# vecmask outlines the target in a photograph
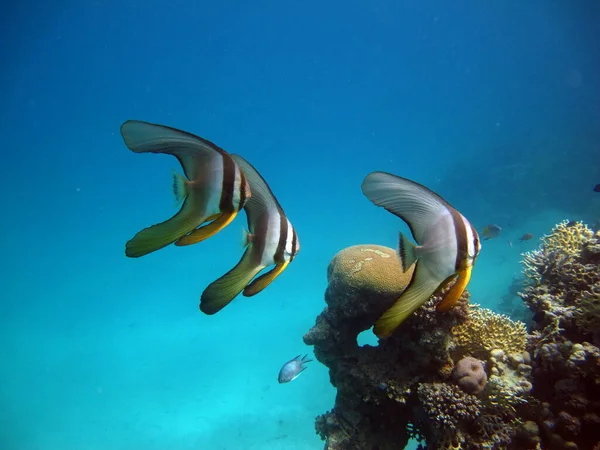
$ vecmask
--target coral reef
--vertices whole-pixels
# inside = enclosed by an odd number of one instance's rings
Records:
[[[542,443],[549,448],[589,449],[600,445],[600,333],[600,232],[595,233],[582,223],[564,221],[556,226],[548,236],[544,236],[540,248],[524,255],[523,262],[528,284],[520,295],[525,303],[533,312],[533,331],[529,339],[528,346],[533,356],[533,372],[534,394],[542,403],[541,415],[536,421],[541,431]]]
[[[330,379],[337,392],[334,408],[316,419],[316,428],[328,450],[347,449],[387,450],[404,448],[411,438],[417,439],[422,449],[600,449],[600,244],[600,232],[594,232],[582,223],[565,221],[557,225],[548,236],[543,236],[540,249],[523,255],[524,282],[518,282],[522,289],[518,294],[533,316],[529,331],[523,322],[470,303],[466,290],[456,307],[445,313],[436,312],[436,305],[451,286],[434,296],[402,324],[390,338],[380,340],[377,346],[358,346],[357,335],[371,328],[377,319],[401,294],[410,281],[411,273],[402,274],[396,252],[390,248],[373,245],[354,246],[341,251],[332,259],[327,272],[326,306],[304,338],[305,343],[314,346],[315,357],[329,368]]]
[[[316,324],[304,337],[305,344],[313,345],[316,358],[329,368],[331,382],[337,389],[335,408],[317,418],[317,431],[326,442],[325,449],[399,449],[404,447],[410,438],[416,438],[429,448],[441,449],[460,448],[484,449],[510,442],[520,429],[518,410],[524,403],[532,384],[528,381],[531,371],[526,369],[524,325],[485,309],[468,305],[469,292],[464,293],[457,306],[447,313],[439,313],[435,307],[446,291],[436,295],[404,322],[394,335],[375,346],[357,346],[358,333],[370,328],[378,317],[393,303],[410,281],[410,274],[402,274],[396,252],[390,248],[371,245],[349,247],[336,254],[328,268],[328,285],[325,293],[326,307],[316,320]],[[471,370],[477,389],[459,381],[465,377],[457,375],[465,364],[470,367],[470,363],[479,367]],[[494,372],[489,379],[483,367]],[[459,332],[460,338],[455,341],[453,332]]]
[[[377,245],[358,245],[344,249],[334,256],[327,270],[328,285],[325,297],[328,307],[318,318],[318,327],[312,330],[311,341],[320,343],[315,348],[317,358],[326,365],[329,359],[343,355],[347,357],[358,350],[356,336],[361,332],[370,328],[379,316],[390,307],[407,286],[412,276],[412,270],[402,273],[401,265],[394,249]]]

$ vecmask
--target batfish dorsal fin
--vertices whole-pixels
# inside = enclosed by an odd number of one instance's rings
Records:
[[[244,173],[248,182],[252,195],[246,203],[244,207],[247,214],[249,227],[254,227],[259,217],[266,213],[273,213],[276,211],[283,214],[283,210],[277,200],[266,181],[252,165],[240,155],[232,154],[232,157]],[[252,233],[255,230],[251,228]]]
[[[376,205],[383,207],[407,223],[415,240],[422,245],[425,231],[439,220],[441,216],[454,208],[433,191],[420,184],[398,176],[384,172],[371,172],[364,180],[362,184],[363,194]]]
[[[194,134],[166,126],[135,120],[128,120],[121,125],[120,131],[126,145],[132,151],[138,153],[159,153],[170,154],[176,157],[182,166],[186,176],[190,180],[196,179],[197,171],[202,162],[214,157],[216,152],[226,157],[230,157],[225,151],[213,143]]]

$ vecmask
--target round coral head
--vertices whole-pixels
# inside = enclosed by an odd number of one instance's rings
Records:
[[[455,364],[452,374],[452,378],[463,391],[470,394],[477,395],[483,391],[487,382],[487,376],[481,361],[472,357],[465,357]]]

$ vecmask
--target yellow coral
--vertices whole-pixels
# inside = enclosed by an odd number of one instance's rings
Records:
[[[470,306],[468,321],[455,326],[451,330],[455,347],[461,356],[472,356],[483,359],[487,359],[491,350],[500,349],[508,354],[525,352],[527,333],[525,324],[519,321],[513,321],[508,316],[496,313],[488,309],[482,308],[476,304]]]
[[[559,251],[570,256],[578,255],[581,251],[585,242],[593,237],[593,231],[586,226],[583,222],[571,222],[566,220],[556,225],[553,229],[550,234],[542,237],[542,247],[546,252]]]
[[[594,235],[593,231],[581,222],[572,222],[565,220],[555,226],[549,235],[541,237],[542,243],[539,249],[534,251],[528,252],[522,254],[523,274],[529,279],[533,281],[538,285],[541,281],[541,275],[538,269],[541,255],[556,252],[567,257],[574,257],[579,255],[584,246]]]

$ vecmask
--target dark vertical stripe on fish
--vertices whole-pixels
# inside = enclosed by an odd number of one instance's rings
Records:
[[[476,257],[479,250],[480,244],[478,236],[478,234],[473,226],[469,223],[472,233],[473,237],[474,251],[474,255],[470,255],[472,258]]]
[[[292,226],[292,246],[291,250],[290,261],[293,259],[297,252],[297,235],[294,228]]]
[[[263,255],[266,250],[266,239],[268,232],[268,227],[269,219],[267,214],[262,214],[258,219],[253,230],[251,230],[253,234],[252,243],[255,249],[255,254],[257,258],[254,264],[258,265],[263,256]]]
[[[284,260],[285,249],[287,241],[288,229],[288,224],[287,219],[281,208],[277,208],[280,220],[280,229],[278,246],[274,256],[274,260],[276,263],[283,262]]]
[[[468,253],[468,249],[467,234],[464,220],[459,212],[452,208],[450,208],[450,212],[453,220],[454,225],[454,229],[456,237],[456,251],[455,270],[457,271],[462,270],[464,263]]]
[[[220,205],[220,211],[233,211],[233,194],[235,186],[236,166],[232,158],[227,155],[223,155],[222,161],[223,169],[223,178]]]
[[[241,211],[246,202],[246,178],[243,171],[240,168],[240,202],[238,206],[239,210]]]

